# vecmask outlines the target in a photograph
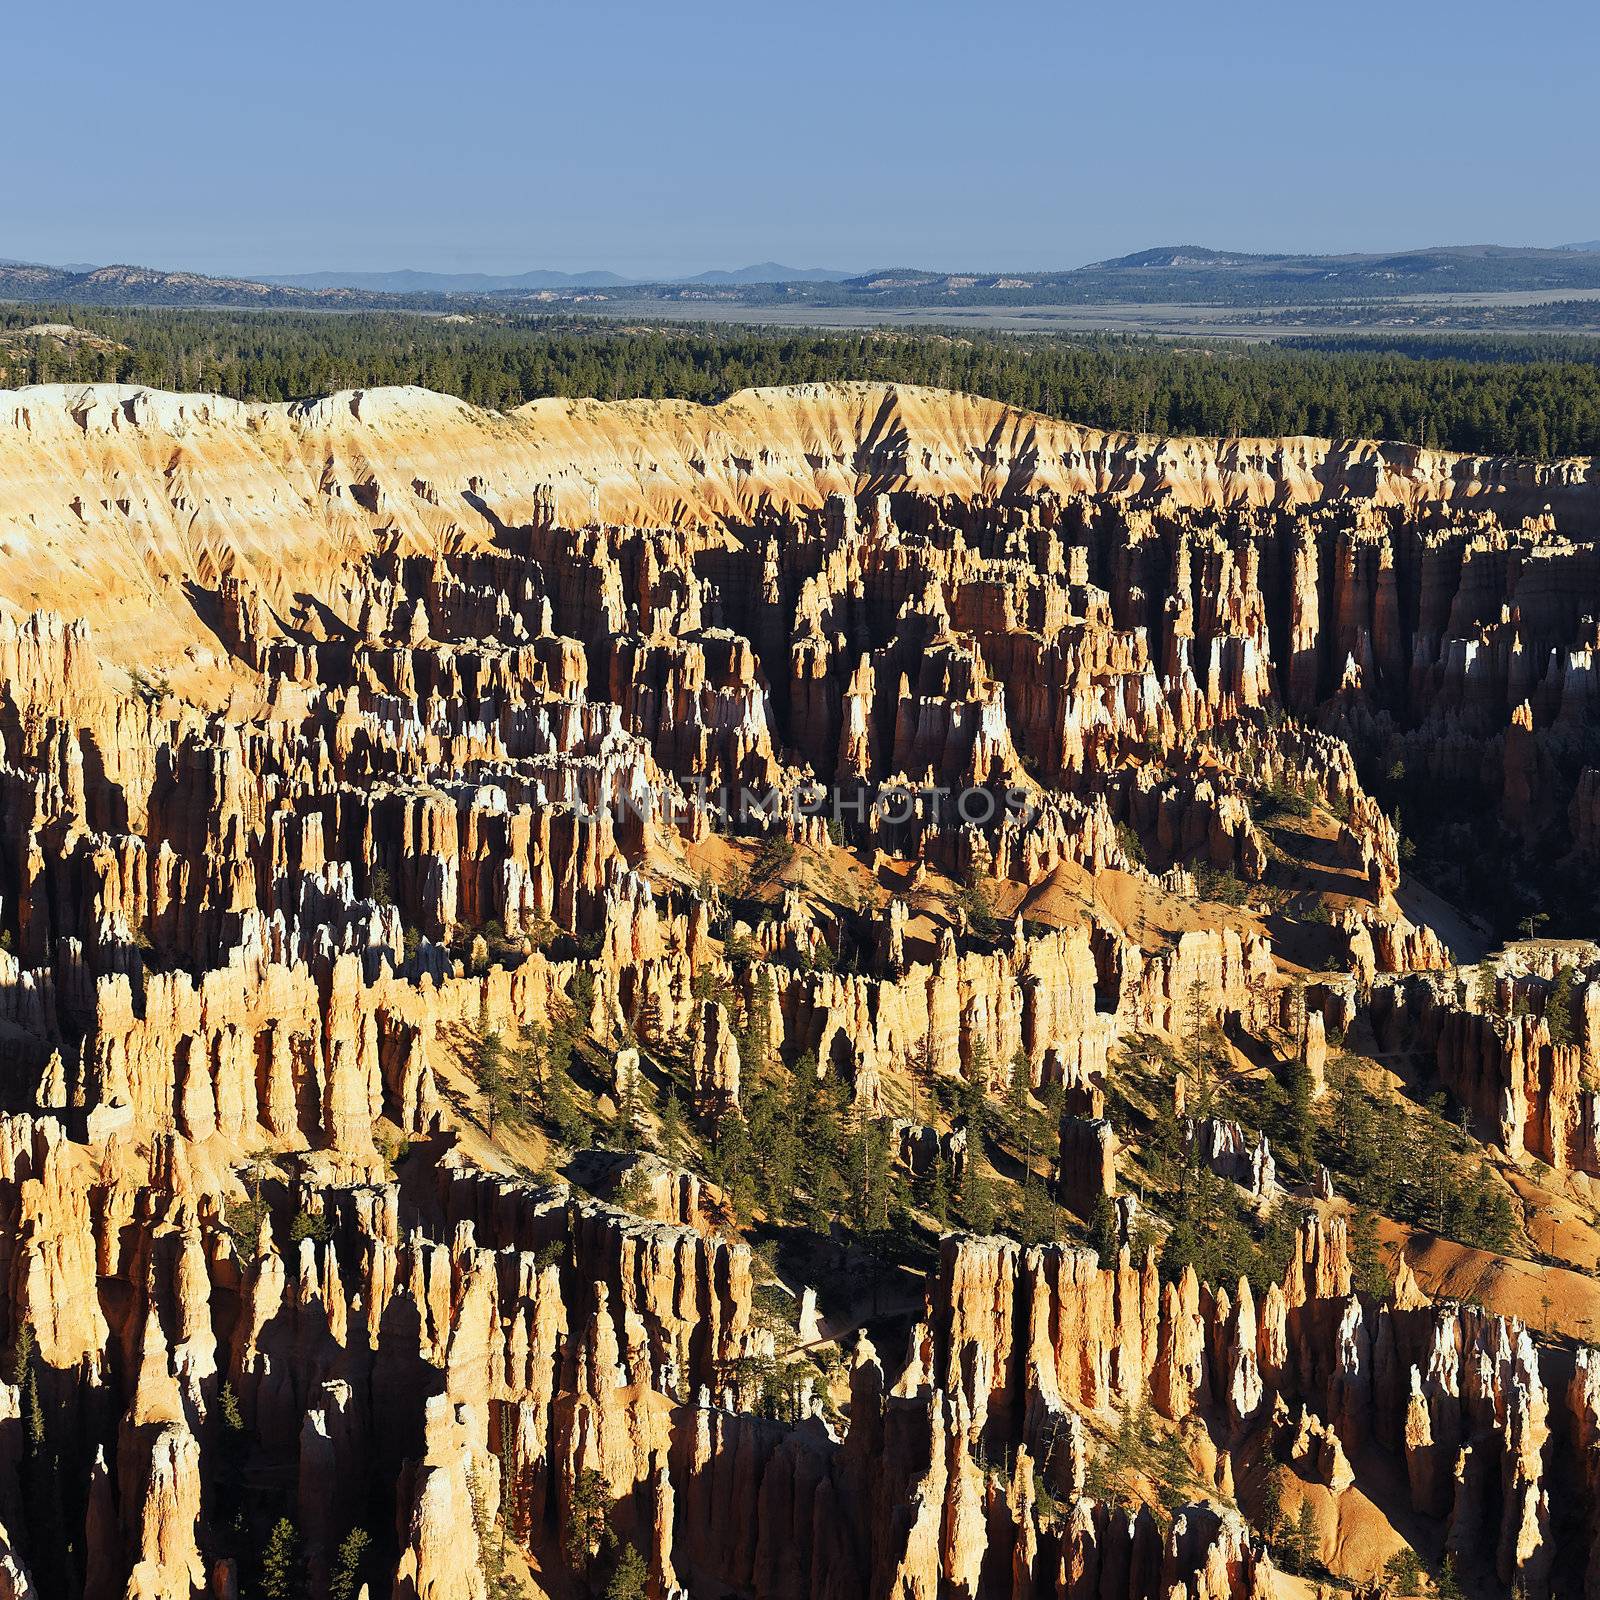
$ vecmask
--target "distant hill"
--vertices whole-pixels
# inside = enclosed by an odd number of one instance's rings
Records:
[[[1158,247],[1073,269],[953,272],[896,267],[824,283],[658,285],[628,292],[672,300],[691,300],[709,295],[754,304],[804,300],[817,305],[941,308],[961,306],[1185,303],[1244,307],[1392,298],[1422,293],[1455,295],[1600,289],[1600,253],[1486,245],[1433,247],[1391,254],[1307,255],[1225,252],[1193,244]]]
[[[195,305],[338,309],[494,310],[502,313],[526,299],[538,308],[605,301],[844,307],[874,309],[1055,305],[1195,305],[1245,307],[1379,303],[1414,295],[1481,296],[1510,292],[1566,293],[1600,289],[1600,248],[1539,249],[1486,245],[1433,247],[1391,254],[1305,255],[1226,252],[1194,244],[1158,247],[1069,270],[952,272],[903,267],[847,276],[822,268],[797,269],[770,262],[673,281],[635,283],[611,273],[438,274],[412,271],[302,274],[248,280],[115,264],[87,269],[0,262],[0,299],[108,305]]]
[[[127,265],[69,267],[0,259],[0,299],[103,305],[198,306],[246,306],[267,308],[376,309],[437,309],[447,304],[458,309],[475,301],[504,310],[505,299],[528,295],[561,297],[606,290],[636,293],[670,290],[671,284],[644,284],[607,271],[566,273],[540,270],[510,275],[434,273],[410,270],[362,272],[329,271],[253,278],[224,277]],[[847,276],[824,268],[790,269],[774,262],[728,271],[709,271],[685,283],[772,289],[782,283],[829,284]]]
[[[309,289],[345,288],[377,293],[499,294],[557,289],[632,287],[654,282],[697,284],[771,284],[793,282],[837,282],[852,276],[847,272],[824,268],[791,268],[772,261],[736,269],[715,269],[685,277],[662,280],[630,278],[605,270],[566,272],[538,269],[516,274],[444,273],[408,270],[386,271],[330,271],[296,274],[262,274],[260,282]]]
[[[804,282],[841,282],[853,275],[841,270],[822,268],[794,268],[770,261],[731,270],[712,270],[672,281],[693,284],[770,284]]]
[[[61,302],[90,305],[205,306],[338,309],[431,309],[446,303],[442,296],[381,294],[341,288],[305,289],[249,279],[226,278],[118,264],[79,271],[64,267],[0,263],[0,299]]]
[[[1561,246],[1563,250],[1578,252],[1600,252],[1600,239]]]
[[[1150,249],[1107,261],[1091,264],[1080,271],[1146,268],[1210,268],[1215,269],[1240,268],[1259,261],[1289,259],[1281,256],[1264,256],[1223,252],[1200,246],[1184,245]]]
[[[87,273],[95,270],[95,263],[61,263],[54,269],[74,273]],[[12,258],[0,258],[0,268],[15,267],[37,267],[45,264]]]
[[[478,294],[556,288],[614,287],[637,282],[605,270],[573,272],[533,270],[518,274],[500,275],[477,273],[451,274],[404,269],[391,271],[328,271],[297,274],[263,274],[259,282],[311,290],[342,288],[372,293],[399,294]]]

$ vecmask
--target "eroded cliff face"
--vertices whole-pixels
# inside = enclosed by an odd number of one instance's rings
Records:
[[[280,408],[130,391],[30,390],[0,397],[0,1086],[0,1317],[11,1358],[0,1400],[0,1594],[228,1596],[257,1582],[246,1546],[268,1502],[299,1526],[309,1594],[326,1594],[352,1527],[372,1536],[363,1580],[400,1600],[486,1596],[505,1563],[539,1593],[600,1588],[627,1545],[666,1595],[1252,1598],[1269,1592],[1265,1487],[1287,1472],[1318,1560],[1368,1578],[1391,1552],[1394,1485],[1430,1540],[1497,1584],[1549,1588],[1564,1518],[1595,1543],[1596,1384],[1511,1319],[1397,1290],[1355,1293],[1342,1202],[1310,1191],[1281,1283],[1162,1281],[1106,1108],[1128,1052],[1148,1040],[1289,1041],[1319,1095],[1333,1027],[1420,1052],[1506,1155],[1597,1174],[1600,951],[1505,966],[1497,1006],[1453,969],[1455,926],[1407,898],[1400,829],[1363,783],[1355,749],[1406,739],[1438,781],[1480,784],[1509,834],[1592,857],[1595,564],[1593,466],[1476,461],[1365,443],[1140,440],[1067,427],[966,397],[866,386],[749,392],[717,408],[542,402],[501,418],[419,391],[381,391]],[[674,1083],[701,1131],[738,1119],[764,1075],[794,1072],[837,1087],[858,1126],[887,1127],[908,1169],[983,1163],[982,1129],[919,1121],[933,1086],[1039,1098],[1061,1114],[1053,1189],[1082,1222],[1111,1228],[1104,1251],[947,1235],[911,1322],[818,1313],[815,1288],[794,1281],[795,1329],[762,1314],[763,1267],[710,1184],[665,1167],[644,1181],[494,1138],[481,1109],[484,1039],[536,1038],[560,1019],[623,1130],[645,1074]],[[1196,1159],[1268,1208],[1282,1190],[1267,1142],[1248,1127],[1173,1103]],[[1177,1499],[1094,1466],[1135,1423],[1180,1452]],[[502,1175],[536,1153],[573,1179]]]
[[[1234,1511],[1196,1502],[1168,1530],[1081,1499],[1065,1523],[1034,1492],[1026,1442],[1009,1479],[986,1464],[964,1395],[911,1363],[897,1379],[863,1338],[848,1374],[848,1431],[839,1439],[817,1394],[792,1427],[751,1414],[741,1367],[774,1343],[753,1317],[748,1248],[461,1167],[449,1151],[437,1162],[434,1193],[410,1197],[393,1181],[270,1194],[258,1237],[240,1239],[214,1195],[195,1187],[174,1139],[156,1141],[153,1173],[95,1171],[39,1123],[8,1116],[7,1137],[25,1142],[0,1184],[25,1217],[8,1316],[41,1333],[33,1378],[50,1388],[43,1447],[67,1464],[42,1527],[40,1488],[19,1494],[14,1460],[3,1487],[36,1551],[40,1585],[153,1596],[233,1591],[234,1561],[207,1561],[253,1482],[287,1482],[297,1503],[313,1590],[324,1587],[343,1530],[379,1515],[397,1530],[396,1596],[485,1594],[475,1517],[504,1520],[540,1583],[561,1594],[606,1541],[628,1541],[648,1559],[651,1592],[813,1596],[944,1591],[1111,1593],[1092,1573],[1147,1569],[1138,1590],[1214,1597],[1265,1594],[1270,1566]],[[318,1205],[318,1237],[282,1240],[280,1200]],[[55,1244],[82,1229],[86,1251],[77,1262],[52,1259]],[[54,1310],[83,1307],[82,1324],[61,1328]],[[77,1448],[88,1448],[91,1471],[69,1470]],[[954,1255],[986,1248],[950,1241]]]
[[[8,528],[0,591],[14,610],[43,604],[73,615],[114,607],[128,616],[97,616],[103,649],[129,638],[125,661],[148,668],[163,646],[205,643],[216,618],[189,615],[188,588],[214,591],[225,576],[253,582],[293,621],[311,622],[313,599],[343,616],[363,598],[344,590],[345,569],[384,549],[435,555],[491,546],[498,531],[538,521],[542,505],[569,528],[593,521],[684,530],[753,522],[761,509],[817,510],[828,496],[902,492],[987,501],[1031,494],[1157,501],[1199,511],[1263,511],[1368,505],[1376,512],[1485,511],[1509,526],[1547,512],[1562,530],[1581,530],[1594,513],[1600,485],[1593,463],[1466,457],[1373,441],[1173,439],[1106,433],[1048,419],[971,396],[905,386],[841,384],[743,391],[716,408],[675,402],[536,401],[504,416],[416,388],[350,391],[317,401],[268,406],[119,386],[42,386],[7,393],[0,409],[0,514]],[[1411,617],[1395,613],[1397,570],[1369,540],[1337,554],[1338,627],[1354,631],[1346,605],[1372,606],[1386,584],[1390,648],[1404,650]],[[1422,564],[1452,573],[1461,557],[1448,549]],[[1501,566],[1490,556],[1480,566],[1498,592]]]

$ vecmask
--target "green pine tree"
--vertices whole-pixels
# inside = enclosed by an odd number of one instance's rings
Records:
[[[1285,1147],[1292,1156],[1301,1176],[1308,1180],[1315,1174],[1315,1123],[1312,1076],[1307,1064],[1296,1054],[1285,1065],[1284,1088],[1288,1101],[1284,1109]]]
[[[1546,994],[1544,1017],[1551,1042],[1555,1045],[1568,1045],[1574,1042],[1573,1007],[1577,976],[1572,966],[1564,964],[1556,973]]]
[[[762,963],[758,972],[742,1026],[737,1033],[742,1075],[747,1082],[754,1083],[764,1075],[771,1063],[771,1016],[775,993],[774,981],[769,965]]]
[[[563,1547],[570,1563],[586,1572],[590,1563],[599,1552],[608,1532],[608,1503],[604,1479],[592,1467],[579,1470],[571,1492],[568,1520],[563,1531]]]
[[[604,1592],[605,1600],[646,1600],[650,1569],[636,1547],[631,1542],[624,1546]]]
[[[300,1536],[294,1525],[287,1517],[282,1517],[274,1525],[261,1557],[259,1591],[263,1600],[303,1600],[305,1578]]]
[[[18,1389],[22,1428],[22,1451],[19,1472],[29,1537],[28,1552],[33,1575],[42,1593],[65,1592],[70,1581],[71,1553],[62,1494],[63,1476],[49,1415],[40,1390],[37,1338],[30,1322],[24,1321],[18,1329],[13,1353],[12,1382]]]
[[[995,1224],[995,1204],[992,1182],[986,1169],[985,1141],[981,1130],[974,1135],[969,1130],[969,1141],[960,1184],[957,1209],[962,1223],[973,1232],[990,1233]]]
[[[942,1227],[948,1220],[951,1207],[951,1199],[948,1168],[942,1152],[937,1150],[926,1171],[918,1180],[914,1191],[918,1205]]]
[[[646,1103],[646,1098],[642,1076],[638,1071],[627,1073],[618,1092],[616,1130],[617,1141],[620,1148],[636,1152],[641,1146],[643,1134],[642,1126]]]
[[[1096,1198],[1089,1226],[1089,1240],[1096,1252],[1100,1266],[1104,1269],[1115,1267],[1120,1259],[1120,1242],[1116,1208],[1110,1197],[1102,1194]]]
[[[1349,1242],[1353,1284],[1359,1291],[1374,1298],[1382,1298],[1389,1292],[1391,1281],[1383,1262],[1377,1239],[1375,1211],[1368,1205],[1358,1205],[1352,1214],[1349,1229]]]
[[[662,1158],[672,1165],[681,1164],[689,1142],[687,1122],[674,1085],[669,1083],[661,1111],[658,1141]]]
[[[515,1121],[520,1108],[513,1093],[513,1074],[508,1068],[507,1054],[499,1029],[488,1026],[486,1008],[480,1011],[479,1021],[468,1042],[463,1064],[478,1090],[482,1102],[484,1126],[491,1140],[500,1121]]]
[[[328,1600],[357,1600],[364,1580],[364,1571],[370,1555],[372,1544],[371,1536],[362,1528],[352,1528],[338,1547],[329,1581]]]
[[[588,1031],[593,1011],[595,990],[593,972],[586,966],[580,964],[573,978],[570,991],[570,1013],[562,1019],[564,1027],[571,1037],[575,1038]]]
[[[1016,1139],[1021,1137],[1025,1126],[1031,1117],[1030,1072],[1026,1058],[1020,1048],[1011,1061],[1006,1093],[1006,1113]]]

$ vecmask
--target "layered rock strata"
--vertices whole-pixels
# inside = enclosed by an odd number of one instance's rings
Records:
[[[1567,1373],[1522,1324],[1469,1307],[1353,1293],[1342,1212],[1313,1207],[1281,1284],[1162,1282],[1152,1257],[947,1236],[909,1338],[845,1334],[848,1369],[831,1390],[815,1364],[779,1410],[748,1379],[796,1353],[756,1308],[753,1255],[693,1175],[644,1172],[649,1220],[551,1184],[495,1176],[463,1078],[476,1042],[571,1024],[623,1103],[648,1057],[681,1054],[692,1116],[736,1119],[764,1071],[810,1072],[889,1133],[907,1169],[960,1176],[982,1143],[904,1112],[906,1084],[1040,1092],[1062,1106],[1054,1190],[1082,1218],[1135,1222],[1105,1104],[1123,1049],[1284,1037],[1321,1093],[1331,1030],[1357,1027],[1422,1057],[1504,1152],[1596,1174],[1600,955],[1497,971],[1492,1005],[1404,894],[1401,830],[1365,787],[1354,751],[1397,740],[1436,783],[1471,786],[1511,835],[1593,861],[1600,787],[1581,754],[1595,693],[1595,472],[1320,441],[1161,441],[1100,434],[935,392],[848,386],[746,394],[719,408],[542,402],[504,418],[411,390],[268,408],[129,390],[26,390],[0,400],[0,1255],[7,1384],[0,1394],[0,1594],[223,1597],[252,1582],[232,1530],[254,1492],[293,1506],[310,1594],[326,1594],[349,1529],[372,1534],[371,1591],[413,1600],[486,1594],[490,1527],[545,1593],[576,1593],[631,1544],[668,1595],[1255,1598],[1273,1581],[1258,1522],[1266,1476],[1286,1472],[1311,1508],[1322,1560],[1341,1559],[1337,1517],[1370,1487],[1399,1484],[1427,1536],[1503,1586],[1559,1587],[1558,1527],[1595,1548],[1597,1412],[1590,1351]],[[1180,1441],[1188,1467],[1169,1517],[1089,1478],[1128,1417]],[[1267,1205],[1279,1182],[1256,1130],[1199,1115],[1193,1149]]]

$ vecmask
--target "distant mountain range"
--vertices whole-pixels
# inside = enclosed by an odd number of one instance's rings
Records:
[[[507,275],[472,273],[453,274],[408,270],[390,271],[359,271],[261,275],[259,281],[268,284],[312,290],[343,288],[375,293],[418,294],[481,294],[529,291],[639,286],[656,280],[628,278],[606,270],[572,272],[537,270]],[[838,282],[852,274],[825,268],[792,268],[775,262],[767,262],[732,270],[712,270],[666,282],[697,284],[746,284],[796,282]]]
[[[825,268],[793,268],[769,261],[730,271],[712,270],[674,281],[692,284],[743,284],[809,282],[820,283],[845,281],[852,277],[851,273]]]
[[[1304,255],[1228,252],[1190,245],[1155,248],[1065,271],[989,273],[945,273],[898,269],[857,276],[813,292],[835,304],[914,306],[1128,304],[1289,305],[1360,299],[1392,299],[1420,294],[1470,295],[1522,291],[1574,291],[1600,288],[1600,254],[1580,250],[1493,246],[1444,246],[1390,254]],[[786,285],[765,292],[773,296],[794,294]],[[685,291],[663,288],[660,293],[680,299]]]
[[[346,289],[385,294],[478,294],[539,290],[553,288],[617,287],[634,281],[608,271],[576,272],[533,270],[519,274],[497,275],[477,273],[453,274],[401,269],[392,271],[328,271],[294,274],[262,274],[258,281],[271,285],[308,290]]]
[[[87,273],[95,270],[95,263],[63,263],[58,266],[46,270],[58,270],[73,273]],[[44,264],[10,258],[0,258],[0,269],[7,268],[40,267]]]
[[[166,271],[126,265],[99,266],[87,270],[23,263],[0,263],[0,299],[112,306],[209,306],[270,308],[369,309],[432,309],[451,303],[442,296],[378,294],[339,288],[307,290],[249,279],[221,278],[181,271]]]
[[[800,305],[895,309],[1049,305],[1139,305],[1282,306],[1392,300],[1419,295],[1467,296],[1515,292],[1565,293],[1600,289],[1600,240],[1590,245],[1547,249],[1485,245],[1436,247],[1390,254],[1304,255],[1228,252],[1195,245],[1164,246],[1069,270],[952,273],[901,267],[852,276],[821,268],[797,269],[769,262],[672,281],[641,283],[610,273],[443,274],[411,271],[277,275],[260,278],[229,278],[122,265],[87,268],[0,261],[0,299],[111,305],[199,305],[277,308],[504,311],[609,302],[771,306]]]

